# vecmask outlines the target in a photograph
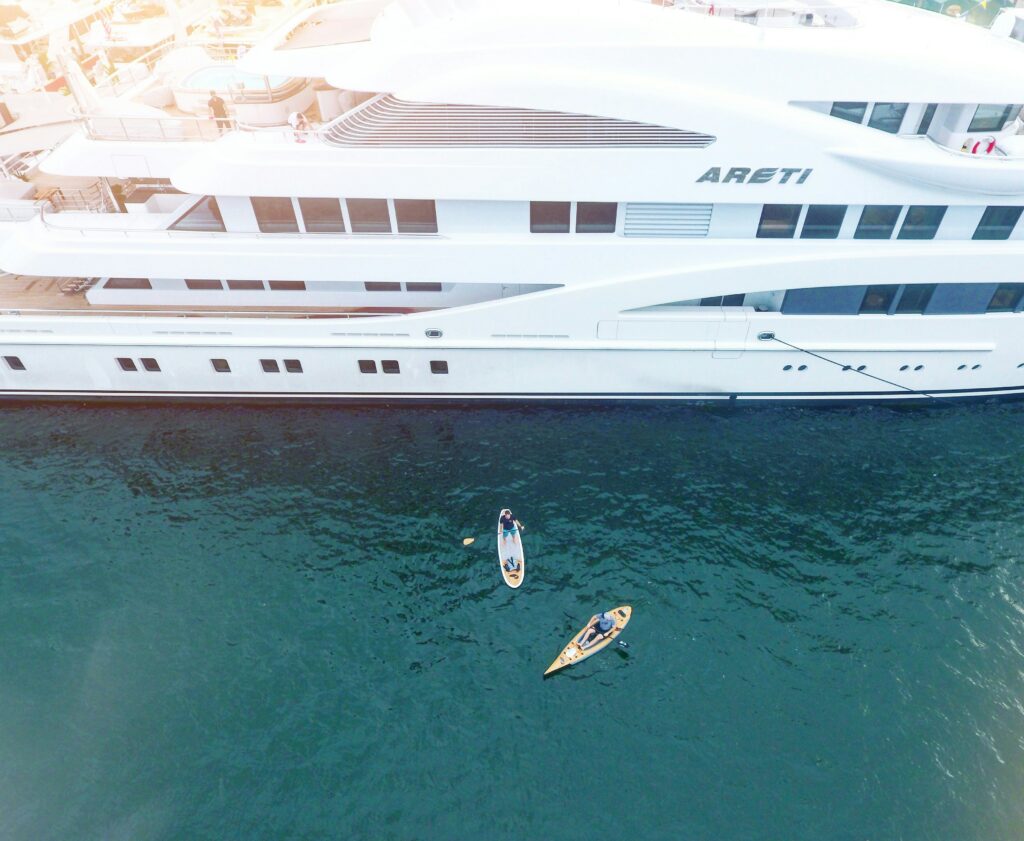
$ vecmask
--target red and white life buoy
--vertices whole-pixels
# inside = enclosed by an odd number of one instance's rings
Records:
[[[992,153],[995,149],[996,145],[996,139],[992,135],[975,142],[970,149],[971,154],[983,154],[987,155]]]

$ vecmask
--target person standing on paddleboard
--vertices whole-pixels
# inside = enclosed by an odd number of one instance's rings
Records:
[[[604,638],[615,627],[615,621],[611,614],[607,612],[603,612],[597,615],[596,621],[588,627],[579,640],[579,644],[581,648],[586,648]]]
[[[503,540],[508,540],[511,535],[514,544],[519,544],[519,523],[513,516],[511,510],[506,508],[502,510],[499,520],[499,530]],[[518,566],[518,562],[510,555],[506,561],[507,567],[510,571],[515,570]]]

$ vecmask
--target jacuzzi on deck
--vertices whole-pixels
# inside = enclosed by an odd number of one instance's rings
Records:
[[[187,73],[174,86],[173,94],[176,107],[184,112],[204,116],[208,115],[208,101],[212,89],[228,104],[230,113],[242,124],[257,126],[284,125],[290,113],[308,109],[316,96],[308,79],[280,76],[261,76],[240,71],[233,65],[207,65]]]

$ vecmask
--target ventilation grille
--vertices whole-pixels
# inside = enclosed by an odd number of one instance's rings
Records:
[[[656,125],[596,116],[505,107],[413,103],[385,95],[338,119],[323,131],[324,140],[338,146],[420,147],[659,147],[703,148],[714,142],[714,136]]]
[[[709,204],[639,203],[627,203],[626,207],[623,231],[623,236],[644,237],[707,237],[709,230],[713,205]]]

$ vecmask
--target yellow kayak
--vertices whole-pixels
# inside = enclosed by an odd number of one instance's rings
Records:
[[[584,633],[598,620],[599,614],[595,614],[581,630],[577,632],[569,643],[545,672],[545,676],[586,659],[609,645],[622,631],[630,620],[632,610],[631,606],[625,605],[608,611],[615,620],[615,625],[602,639],[585,648],[581,647],[580,640]]]

